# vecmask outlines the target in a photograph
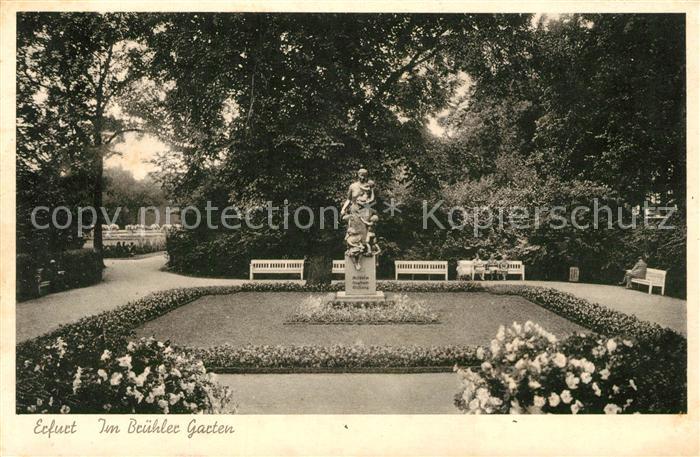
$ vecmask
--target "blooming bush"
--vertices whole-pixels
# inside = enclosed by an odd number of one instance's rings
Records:
[[[34,360],[25,359],[22,365],[22,383],[18,383],[17,412],[64,413],[72,412],[81,413],[218,413],[231,401],[228,389],[216,385],[214,373],[208,373],[202,361],[151,338],[128,343],[123,355],[106,349],[94,360],[86,360],[87,364],[77,365],[72,349],[60,337]]]
[[[532,414],[549,413],[571,414],[584,413],[604,413],[609,414],[637,412],[638,386],[626,367],[629,358],[634,357],[632,340],[617,338],[602,338],[591,335],[578,335],[562,343],[539,326],[528,321],[523,325],[515,323],[507,330],[502,326],[488,348],[477,348],[477,356],[482,362],[478,370],[456,368],[462,378],[463,386],[456,398],[456,405],[464,412],[473,414],[490,413]]]
[[[293,312],[290,316],[288,322],[293,323],[320,324],[400,324],[405,323],[426,324],[439,322],[437,314],[430,309],[425,302],[412,300],[407,295],[403,294],[388,299],[385,303],[379,304],[370,302],[366,303],[341,302],[335,301],[333,296],[320,297],[316,296],[307,297]]]
[[[642,321],[632,315],[625,314],[561,291],[539,287],[512,285],[494,285],[487,288],[488,292],[499,294],[508,294],[521,296],[537,304],[601,335],[618,336],[634,339],[636,343],[633,357],[628,358],[627,365],[631,373],[638,375],[637,385],[643,394],[639,396],[637,407],[642,411],[660,413],[678,413],[687,411],[687,341],[685,337],[672,330],[653,323]]]

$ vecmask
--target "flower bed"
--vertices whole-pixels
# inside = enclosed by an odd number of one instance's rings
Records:
[[[617,337],[606,339],[589,335],[579,335],[560,342],[551,334],[532,322],[527,322],[523,326],[515,323],[508,329],[501,327],[490,347],[477,349],[477,356],[482,362],[479,370],[457,368],[463,382],[462,389],[455,398],[455,405],[464,412],[471,414],[487,413],[536,414],[548,413],[567,414],[589,413],[598,414],[637,413],[643,405],[639,398],[638,377],[640,373],[629,373],[630,360],[636,357],[633,341]]]
[[[215,375],[207,371],[202,361],[151,338],[128,343],[119,353],[105,348],[101,354],[81,352],[82,347],[72,348],[59,336],[53,344],[46,346],[44,351],[32,359],[24,359],[18,369],[17,396],[17,411],[29,413],[189,413],[215,413],[223,411],[231,399],[229,389],[216,384]]]
[[[17,410],[23,412],[39,398],[46,405],[52,396],[51,392],[66,392],[66,385],[71,387],[78,370],[94,369],[105,349],[116,354],[125,354],[136,327],[203,296],[252,291],[328,292],[342,289],[341,283],[328,286],[307,286],[291,283],[255,283],[236,286],[187,288],[158,292],[118,308],[85,318],[42,336],[20,343],[17,347]],[[500,294],[519,295],[600,334],[634,339],[635,351],[625,360],[624,368],[629,373],[644,374],[635,380],[639,391],[637,407],[639,411],[669,413],[686,411],[686,359],[687,343],[684,337],[670,330],[555,290],[528,286],[485,286],[475,283],[382,283],[380,289],[389,292],[455,292],[482,291]],[[336,346],[327,347],[287,346],[255,346],[240,348],[220,346],[212,349],[182,348],[185,352],[218,371],[239,371],[313,369],[379,369],[441,367],[445,369],[455,363],[470,365],[476,362],[473,356],[476,350],[468,347],[414,348]],[[49,376],[44,376],[34,369],[45,356],[52,354],[58,341],[66,352],[57,372]]]
[[[437,314],[430,309],[424,302],[411,300],[407,295],[399,295],[389,298],[385,303],[380,304],[372,303],[336,303],[333,296],[319,297],[310,296],[296,307],[286,323],[291,324],[372,324],[376,325],[387,324],[433,324],[439,322]]]

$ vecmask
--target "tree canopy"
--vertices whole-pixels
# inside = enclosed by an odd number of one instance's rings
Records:
[[[685,67],[684,16],[671,14],[576,14],[534,23],[531,14],[406,14],[128,13],[22,13],[18,16],[17,79],[19,213],[25,223],[28,208],[39,201],[66,202],[82,199],[102,206],[104,158],[126,130],[147,131],[170,145],[170,152],[160,158],[157,178],[173,204],[251,207],[272,203],[317,207],[341,204],[346,187],[359,167],[366,167],[381,189],[380,199],[402,196],[410,207],[422,199],[455,197],[447,189],[515,189],[524,182],[532,187],[520,195],[539,195],[532,188],[546,183],[585,196],[587,187],[633,207],[653,195],[685,207]],[[341,233],[315,227],[255,235],[256,242],[295,246],[312,257],[328,258],[331,246],[340,246]],[[417,242],[416,236],[395,225],[416,213],[416,208],[407,208],[404,216],[382,221],[397,245]],[[446,132],[442,137],[429,128],[429,119],[437,119]]]

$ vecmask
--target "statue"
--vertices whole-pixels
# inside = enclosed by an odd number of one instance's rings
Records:
[[[368,171],[363,168],[358,171],[358,179],[349,186],[346,200],[341,209],[341,213],[343,220],[347,221],[348,226],[345,238],[347,247],[346,254],[352,261],[356,271],[361,269],[360,257],[378,255],[381,251],[378,245],[375,232],[375,226],[379,219],[376,211],[371,207],[375,200],[374,189],[375,185],[374,181],[368,179]]]

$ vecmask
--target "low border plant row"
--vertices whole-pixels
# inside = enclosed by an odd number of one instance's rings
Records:
[[[430,371],[451,371],[455,364],[466,366],[476,365],[480,363],[476,355],[476,348],[468,346],[458,346],[454,345],[425,347],[415,346],[340,345],[321,346],[307,345],[250,345],[239,347],[228,345],[221,345],[209,348],[186,348],[187,353],[203,361],[210,370],[217,372],[269,372],[277,370],[302,369],[308,372],[346,371],[361,371],[391,369],[430,368]]]

